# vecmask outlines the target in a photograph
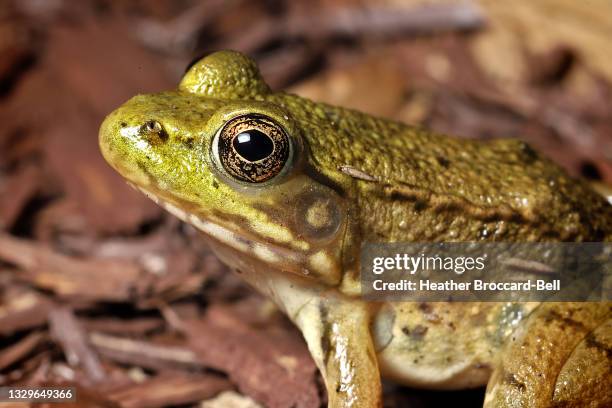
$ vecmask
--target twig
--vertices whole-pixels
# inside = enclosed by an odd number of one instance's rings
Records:
[[[105,380],[106,374],[95,351],[88,345],[87,337],[72,311],[65,308],[58,308],[51,311],[49,315],[50,330],[52,337],[56,339],[62,347],[66,359],[71,366],[81,366],[87,374],[88,378],[95,382],[99,382]]]

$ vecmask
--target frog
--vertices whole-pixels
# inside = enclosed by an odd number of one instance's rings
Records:
[[[235,51],[219,51],[203,57],[188,69],[175,90],[134,96],[107,116],[99,130],[99,144],[103,157],[129,183],[179,219],[199,230],[219,259],[277,305],[300,330],[326,385],[328,407],[382,407],[382,377],[414,388],[453,390],[486,386],[485,407],[581,406],[588,400],[595,407],[610,403],[610,351],[612,346],[609,302],[409,302],[365,301],[361,295],[360,252],[364,243],[419,242],[609,242],[612,237],[612,207],[604,198],[519,139],[503,138],[484,141],[460,138],[341,107],[315,102],[291,93],[271,91],[253,59]]]

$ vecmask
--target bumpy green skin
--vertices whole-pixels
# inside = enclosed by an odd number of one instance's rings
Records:
[[[358,252],[362,242],[423,241],[610,241],[612,237],[612,207],[600,196],[516,139],[485,142],[461,140],[282,93],[272,93],[251,60],[240,54],[226,51],[212,54],[191,67],[176,91],[136,96],[108,116],[100,130],[100,147],[107,161],[130,182],[174,214],[203,231],[222,260],[243,273],[244,278],[275,301],[301,329],[326,382],[331,407],[375,407],[381,404],[379,371],[404,383],[434,388],[459,388],[485,383],[507,337],[534,308],[534,304],[417,304],[411,303],[369,304],[359,299]],[[236,181],[224,171],[213,151],[213,138],[228,120],[244,114],[266,115],[283,127],[291,139],[292,157],[279,176],[257,185]],[[514,371],[496,375],[488,400],[501,407],[516,393],[532,396],[555,385],[553,374],[542,382],[528,380],[539,373],[528,369],[538,357],[538,349],[528,331],[520,352],[502,354],[503,366]],[[583,326],[596,330],[609,317],[609,304],[566,304],[543,318],[562,327],[571,327],[573,308],[585,309]],[[581,396],[592,389],[587,368],[564,375],[582,386]],[[584,329],[559,346],[559,355],[568,355],[591,331]],[[533,330],[539,342],[560,334],[557,325],[549,331]],[[151,120],[161,124],[162,131],[146,132],[142,127]],[[576,366],[594,356],[585,351],[572,363]],[[547,406],[545,397],[532,406]]]
[[[506,240],[537,241],[547,240],[596,241],[611,237],[612,221],[612,207],[582,183],[569,177],[554,164],[540,156],[523,142],[511,139],[501,139],[486,143],[452,138],[341,108],[320,104],[293,95],[273,94],[265,99],[283,107],[300,125],[300,129],[310,148],[311,159],[320,171],[336,179],[339,166],[350,166],[370,176],[377,181],[357,181],[357,197],[362,216],[360,220],[367,240],[442,241]]]

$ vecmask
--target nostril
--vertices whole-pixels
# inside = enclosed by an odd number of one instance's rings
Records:
[[[159,122],[155,121],[147,121],[143,126],[146,131],[149,132],[158,132],[162,130],[161,124]]]
[[[168,137],[167,133],[161,124],[157,121],[153,120],[149,120],[141,126],[140,131],[141,135],[152,144],[162,143],[167,141]]]

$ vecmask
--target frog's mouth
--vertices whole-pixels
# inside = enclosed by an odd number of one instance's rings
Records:
[[[220,224],[183,210],[174,204],[135,184],[127,182],[132,186],[140,191],[158,205],[184,222],[191,225],[215,241],[240,253],[253,257],[267,265],[274,266],[279,270],[290,271],[302,276],[311,275],[311,271],[307,268],[307,258],[302,254],[285,247],[269,243],[262,243],[258,240],[235,231]],[[234,264],[231,260],[223,259],[229,266],[238,268],[241,264]]]

